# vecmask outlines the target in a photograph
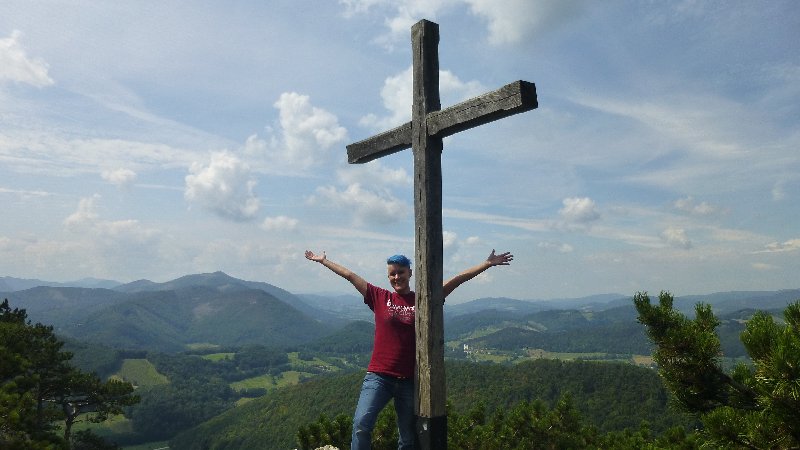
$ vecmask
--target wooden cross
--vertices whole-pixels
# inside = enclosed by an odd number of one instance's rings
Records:
[[[438,46],[439,40],[438,24],[423,19],[411,27],[413,60],[413,101],[411,122],[364,140],[347,145],[348,163],[363,163],[412,147],[414,159],[414,171],[416,306],[416,343],[415,410],[417,417],[417,449],[446,449],[446,395],[444,370],[443,295],[442,183],[441,163],[442,141],[444,137],[502,118],[534,109],[538,106],[535,85],[525,81],[517,81],[496,90],[440,111]]]

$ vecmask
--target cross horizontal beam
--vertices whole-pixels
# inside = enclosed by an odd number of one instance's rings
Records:
[[[430,136],[441,138],[506,117],[537,108],[538,102],[534,83],[519,80],[498,89],[439,111],[429,112],[426,121]],[[348,163],[363,163],[412,147],[412,122],[407,123],[393,129],[347,146]]]

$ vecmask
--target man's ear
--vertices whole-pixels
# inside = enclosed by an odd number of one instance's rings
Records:
[[[409,268],[409,277],[411,277],[413,273],[412,274],[412,270],[413,269]]]

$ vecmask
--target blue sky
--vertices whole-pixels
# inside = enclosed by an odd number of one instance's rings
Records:
[[[800,6],[795,1],[621,1],[427,0],[87,2],[7,0],[0,5],[0,275],[60,281],[94,277],[126,282],[144,278],[160,282],[187,274],[221,270],[239,278],[268,282],[297,293],[352,291],[347,283],[304,259],[303,250],[326,251],[329,258],[386,287],[384,258],[397,252],[413,256],[413,172],[410,150],[363,165],[347,165],[345,145],[409,121],[411,107],[410,26],[422,17],[440,24],[440,80],[443,108],[522,78],[537,85],[540,108],[446,138],[442,160],[445,277],[484,259],[492,249],[514,252],[513,265],[490,270],[451,295],[453,303],[485,296],[541,299],[667,290],[679,296],[733,290],[771,290],[800,287]]]

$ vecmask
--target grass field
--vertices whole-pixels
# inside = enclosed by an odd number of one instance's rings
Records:
[[[168,383],[167,377],[157,371],[154,365],[146,359],[125,359],[120,370],[112,376],[129,382],[137,387],[146,386],[151,386]]]
[[[653,356],[645,355],[634,355],[632,358],[634,364],[642,366],[646,366],[648,367],[654,365],[654,361],[652,357]]]
[[[554,359],[566,361],[584,360],[616,362],[625,362],[648,367],[653,364],[652,356],[646,355],[629,355],[611,354],[599,352],[583,353],[552,352],[540,349],[527,349],[525,353],[494,350],[480,350],[471,352],[468,357],[471,360],[479,362],[510,363],[518,363],[529,360],[544,359]]]
[[[238,392],[245,389],[263,388],[269,391],[286,386],[299,384],[301,380],[314,375],[306,372],[296,371],[287,371],[282,373],[278,376],[263,375],[246,379],[231,383],[230,387]]]
[[[309,368],[313,367],[321,369],[328,371],[336,371],[340,369],[317,357],[311,360],[303,360],[299,358],[299,354],[296,352],[291,352],[287,354],[289,359],[289,363],[294,367],[300,369],[305,368]]]

